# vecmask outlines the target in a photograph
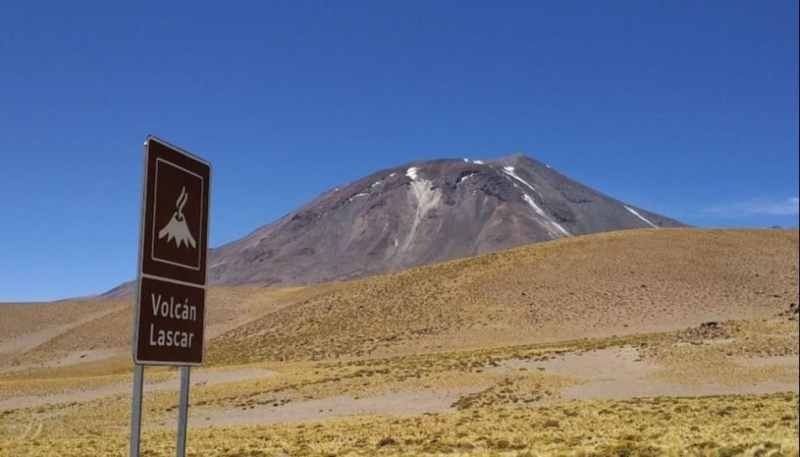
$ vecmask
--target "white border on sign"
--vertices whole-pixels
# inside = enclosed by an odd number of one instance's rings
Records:
[[[150,256],[151,260],[196,271],[200,270],[201,249],[199,245],[199,240],[203,239],[203,203],[202,201],[205,189],[205,181],[203,177],[174,163],[159,157],[156,161],[154,183],[153,225],[151,235],[151,249]],[[200,206],[200,218],[198,242],[196,265],[189,265],[160,258],[155,256],[155,244],[157,239],[156,214],[156,204],[158,201],[158,176],[159,164],[163,162],[186,173],[194,176],[200,179],[201,183]]]
[[[132,353],[135,364],[140,365],[146,364],[139,360],[137,351],[138,345],[138,332],[140,320],[140,300],[141,282],[143,270],[144,246],[144,238],[146,207],[146,200],[148,176],[147,166],[148,162],[150,136],[144,141],[142,184],[142,193],[140,215],[140,228],[138,248],[138,256],[137,277],[135,285],[136,290],[135,295],[132,343]]]

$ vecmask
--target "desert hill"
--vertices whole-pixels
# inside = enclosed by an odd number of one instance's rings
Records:
[[[214,364],[274,360],[325,359],[346,356],[381,356],[672,330],[695,326],[703,321],[771,317],[798,303],[798,230],[729,230],[671,229],[624,231],[564,239],[352,281],[294,288],[211,288],[208,300],[208,362]],[[1,306],[0,360],[22,366],[83,354],[87,357],[129,357],[132,301],[88,302]]]
[[[262,359],[327,358],[355,353],[387,355],[402,352],[434,351],[672,330],[698,325],[703,321],[768,317],[787,309],[798,300],[798,232],[672,229],[617,232],[556,241],[361,280],[279,311],[220,336],[211,351],[211,360],[258,360]]]

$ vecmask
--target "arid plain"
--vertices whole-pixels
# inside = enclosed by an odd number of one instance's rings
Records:
[[[188,456],[309,456],[434,455],[471,456],[593,455],[798,456],[798,230],[737,230],[665,229],[616,232],[556,241],[354,281],[295,288],[212,288],[208,294],[206,364],[192,373]],[[40,304],[4,304],[0,306],[0,456],[90,456],[127,455],[132,379],[131,343],[133,303],[87,300]],[[177,369],[147,367],[142,456],[174,456],[178,396]]]

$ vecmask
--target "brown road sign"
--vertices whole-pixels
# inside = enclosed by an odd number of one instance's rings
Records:
[[[148,137],[145,147],[145,170],[140,255],[139,287],[136,309],[134,336],[134,361],[139,364],[185,365],[200,365],[203,357],[208,226],[210,183],[210,164],[203,160],[153,137]]]

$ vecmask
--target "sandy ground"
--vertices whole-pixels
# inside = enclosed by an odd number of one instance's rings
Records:
[[[620,400],[642,397],[681,396],[783,392],[798,392],[798,385],[794,383],[769,381],[743,386],[729,386],[722,383],[696,384],[682,384],[655,379],[651,375],[664,368],[641,360],[636,349],[625,347],[597,350],[581,354],[568,353],[547,361],[510,360],[491,370],[501,372],[509,372],[521,369],[542,370],[548,373],[568,376],[583,383],[562,389],[556,401],[613,399]],[[482,385],[473,388],[436,390],[422,389],[413,391],[389,392],[369,397],[338,396],[315,400],[290,402],[285,404],[251,407],[247,409],[216,411],[193,408],[191,421],[193,426],[210,426],[276,423],[326,419],[358,414],[374,414],[385,415],[449,412],[459,397],[482,390]],[[111,386],[40,396],[20,396],[0,401],[0,410],[35,407],[43,405],[85,401],[132,392],[132,381]],[[213,385],[253,379],[273,375],[274,371],[258,369],[215,371],[196,370],[192,375],[192,386]],[[779,365],[789,366],[800,371],[800,360],[792,356],[737,359],[737,363],[752,367]],[[177,372],[171,379],[149,384],[145,375],[145,392],[177,391],[179,387],[179,376]]]
[[[24,370],[29,369],[62,367],[76,365],[83,363],[101,361],[125,356],[127,351],[120,349],[96,349],[92,350],[87,350],[77,351],[64,355],[63,357],[55,358],[43,362],[35,363],[28,363],[13,365],[12,364],[0,365],[0,374]]]
[[[675,396],[694,396],[783,392],[798,392],[798,384],[769,381],[746,386],[732,387],[721,383],[699,384],[681,384],[654,379],[650,376],[664,368],[641,360],[636,349],[626,347],[603,349],[581,354],[569,353],[544,362],[512,360],[492,369],[501,372],[517,371],[522,368],[568,376],[585,383],[562,389],[559,398],[551,401],[592,400],[622,400],[640,397]],[[343,416],[368,414],[387,415],[437,413],[452,411],[454,402],[461,396],[480,391],[482,387],[468,389],[426,390],[399,392],[388,392],[380,395],[363,398],[339,396],[309,401],[292,402],[276,406],[255,407],[248,409],[217,411],[194,409],[189,424],[195,427],[277,423],[329,419]],[[757,367],[776,365],[788,365],[800,370],[800,364],[797,357],[782,356],[743,359],[743,363]]]
[[[508,360],[489,370],[501,373],[517,372],[521,369],[542,371],[553,374],[567,376],[583,383],[561,389],[559,397],[551,401],[592,400],[622,400],[640,397],[683,396],[784,392],[798,392],[798,383],[768,381],[744,386],[730,386],[722,383],[684,384],[655,379],[652,375],[664,369],[660,365],[641,360],[637,349],[629,347],[616,347],[581,353],[566,353],[546,361]],[[336,396],[320,399],[225,410],[212,410],[199,407],[191,408],[190,424],[194,427],[279,423],[330,419],[344,416],[369,414],[386,415],[437,413],[453,411],[453,405],[460,397],[482,390],[486,386],[475,386],[470,388],[450,389],[421,389],[410,391],[390,391],[370,397]],[[41,396],[20,396],[0,401],[0,411],[46,405],[88,401],[132,392],[132,381],[110,386],[77,390],[64,393]],[[192,386],[214,385],[255,379],[276,374],[272,371],[263,369],[238,369],[234,370],[195,370],[192,374]],[[789,366],[800,372],[800,361],[794,355],[735,359],[734,362],[750,367]],[[166,381],[148,383],[145,375],[145,392],[176,391],[180,388],[178,372]],[[67,358],[64,363],[83,361],[87,358],[74,354]],[[147,426],[159,428],[170,424],[154,423]]]
[[[111,386],[91,389],[83,389],[65,393],[41,396],[19,396],[9,399],[0,401],[0,411],[12,409],[35,407],[50,404],[56,404],[78,402],[84,402],[105,397],[122,394],[131,393],[133,385],[132,381]],[[191,376],[191,384],[195,386],[221,384],[269,376],[276,373],[269,370],[247,369],[247,370],[215,371],[194,371]],[[153,383],[147,383],[147,375],[145,370],[145,392],[164,391],[177,391],[180,387],[180,377],[178,373],[173,377],[165,381]]]
[[[381,395],[362,398],[347,396],[338,396],[309,401],[293,402],[278,406],[257,407],[244,410],[210,411],[195,408],[189,421],[189,427],[220,426],[281,423],[330,419],[344,416],[372,414],[379,415],[392,415],[438,413],[453,410],[452,405],[460,396],[479,391],[480,388],[468,389],[428,390],[386,393]],[[169,424],[158,424],[163,427]]]
[[[545,362],[516,362],[514,367],[531,369],[542,368],[550,373],[566,375],[586,382],[583,384],[564,388],[561,392],[560,401],[579,400],[621,400],[642,397],[671,396],[697,396],[731,394],[745,394],[783,392],[798,392],[798,383],[768,381],[749,385],[733,387],[721,383],[701,384],[682,384],[653,379],[650,375],[660,371],[663,367],[640,360],[638,353],[633,347],[598,350],[582,354],[566,354]],[[800,364],[797,357],[788,356],[784,357],[766,357],[745,359],[748,366],[761,367],[773,365],[790,365],[800,372]]]
[[[758,368],[773,365],[779,365],[798,366],[799,361],[798,356],[792,355],[785,356],[762,357],[758,358],[737,358],[733,360],[735,362],[748,367]]]

